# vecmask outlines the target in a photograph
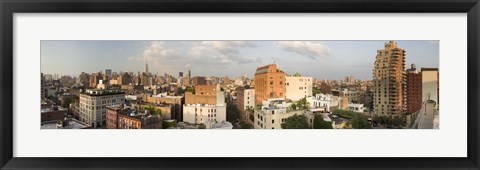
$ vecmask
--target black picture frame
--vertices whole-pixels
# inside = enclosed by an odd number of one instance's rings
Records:
[[[479,87],[478,80],[480,75],[479,50],[479,15],[480,6],[477,0],[334,0],[174,0],[33,0],[0,0],[1,22],[0,35],[2,39],[0,48],[1,54],[0,60],[1,66],[0,80],[1,84],[0,93],[1,100],[0,105],[0,140],[1,144],[0,153],[0,169],[270,169],[274,168],[283,169],[479,169],[479,125]],[[468,31],[468,138],[468,156],[464,158],[254,158],[128,158],[21,158],[13,157],[13,99],[13,59],[13,13],[137,13],[163,13],[167,12],[194,13],[314,13],[433,13],[441,12],[452,13],[467,13]]]

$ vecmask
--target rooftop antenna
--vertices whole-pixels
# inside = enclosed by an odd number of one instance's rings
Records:
[[[274,61],[273,64],[277,63],[276,62],[276,57],[272,57],[273,61]]]

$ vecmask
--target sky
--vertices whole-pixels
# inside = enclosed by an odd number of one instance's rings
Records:
[[[299,73],[303,76],[307,76],[319,79],[340,80],[347,76],[353,75],[358,79],[371,80],[373,66],[377,50],[384,48],[385,41],[134,41],[130,40],[114,41],[92,40],[59,41],[43,40],[41,44],[41,71],[45,74],[53,74],[77,76],[82,72],[91,73],[110,69],[114,72],[134,72],[143,71],[146,63],[148,63],[149,71],[153,74],[157,73],[162,75],[166,73],[177,76],[179,72],[187,73],[190,69],[193,76],[213,76],[234,78],[245,75],[251,79],[257,67],[273,63],[277,64],[279,68],[289,74]],[[406,69],[414,62],[417,68],[426,67],[439,67],[439,41],[395,41],[399,47],[406,50]]]

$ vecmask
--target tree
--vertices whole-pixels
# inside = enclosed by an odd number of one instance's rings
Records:
[[[157,108],[153,107],[155,106],[147,105],[149,106],[144,106],[145,110],[149,110],[147,111],[152,115],[161,115],[162,112],[161,109]]]
[[[74,102],[75,102],[73,98],[67,98],[69,97],[65,98],[64,99],[62,106],[64,108],[69,108],[69,105]]]
[[[323,119],[323,115],[315,115],[313,124],[313,128],[316,129],[333,129],[332,124],[328,122]]]
[[[227,121],[231,122],[233,122],[231,123],[236,122],[237,119],[240,119],[240,113],[238,109],[234,104],[229,101],[228,102],[226,110],[226,117]]]
[[[292,106],[290,106],[292,110],[296,110],[297,108],[296,104],[294,103],[292,104],[290,105]]]
[[[252,128],[251,125],[246,122],[242,120],[241,119],[240,123],[239,123],[242,129],[251,129]]]
[[[199,129],[206,129],[206,125],[202,124],[200,124],[198,128]]]
[[[332,94],[330,85],[324,84],[322,84],[320,88],[321,92],[324,94]]]
[[[346,110],[342,110],[339,109],[335,110],[334,113],[332,113],[338,116],[350,119],[347,123],[347,125],[351,125],[353,129],[368,129],[372,128],[371,125],[371,124],[366,116],[360,113],[355,112]]]
[[[316,96],[316,94],[319,94],[323,92],[318,88],[314,87],[313,86],[312,91],[313,96]]]
[[[308,125],[307,118],[303,115],[295,115],[290,117],[285,120],[285,123],[282,123],[281,126],[284,129],[308,129]]]

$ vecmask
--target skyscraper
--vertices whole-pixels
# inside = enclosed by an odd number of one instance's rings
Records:
[[[422,74],[415,68],[415,64],[411,64],[411,68],[407,69],[406,78],[406,102],[407,112],[410,113],[414,113],[420,110],[422,106]]]
[[[105,73],[108,77],[109,76],[112,74],[112,70],[110,69],[105,69]]]
[[[144,73],[148,74],[149,72],[148,68],[148,64],[147,61],[146,61],[144,69]]]
[[[377,51],[377,55],[375,60],[373,72],[374,90],[374,110],[377,115],[399,116],[403,114],[405,99],[405,52],[407,52],[403,49],[398,47],[394,41],[390,41],[385,43],[385,48]]]
[[[285,82],[285,74],[282,70],[278,69],[276,64],[269,64],[271,65],[262,66],[257,68],[255,74],[254,81],[255,85],[254,90],[255,88],[255,104],[261,104],[262,100],[270,98],[285,98],[286,91]]]

